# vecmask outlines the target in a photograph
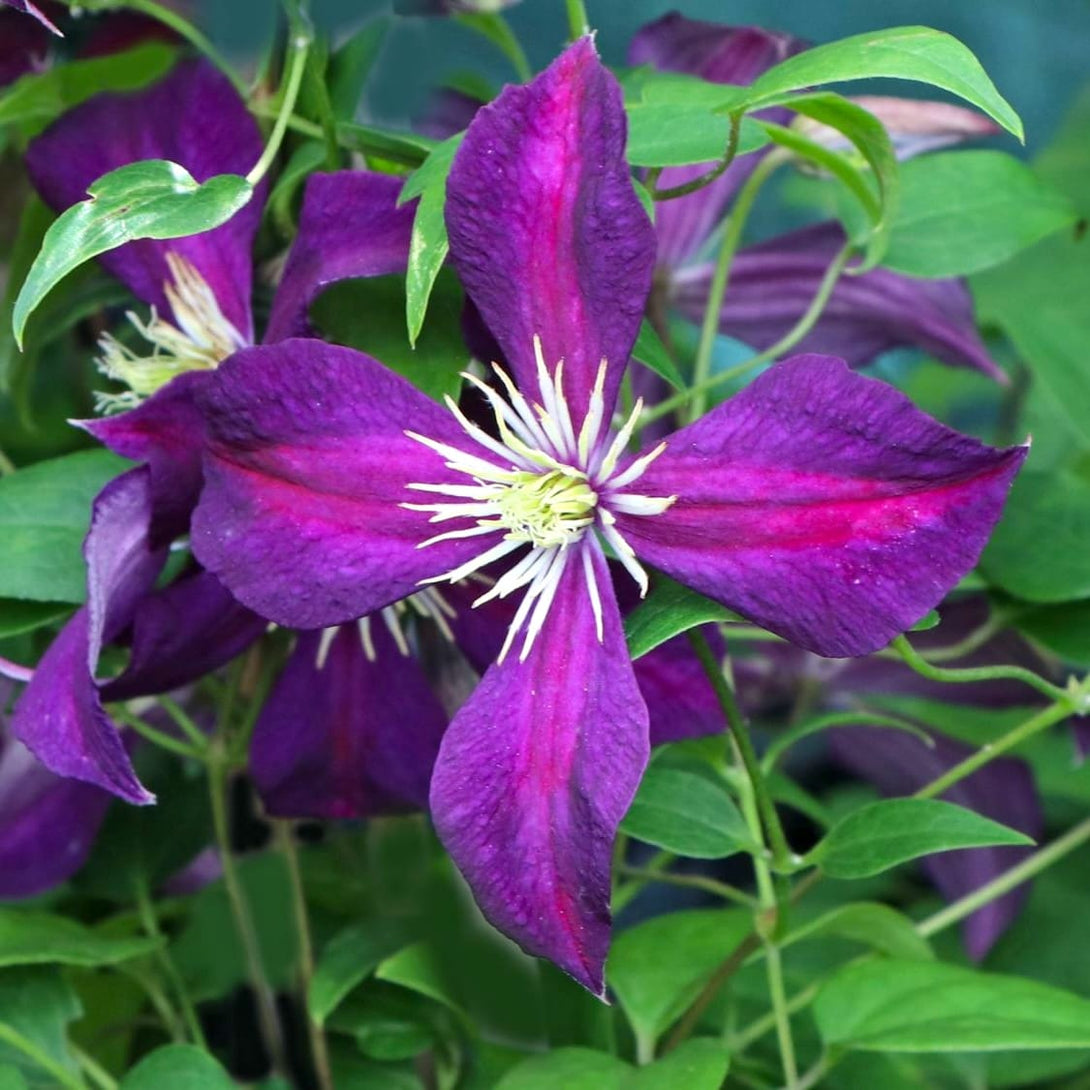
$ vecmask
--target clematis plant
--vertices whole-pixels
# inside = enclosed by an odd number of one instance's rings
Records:
[[[376,361],[343,349],[299,341],[239,352],[221,367],[199,395],[209,430],[204,490],[193,520],[193,546],[199,558],[244,604],[280,623],[308,627],[342,623],[439,582],[456,582],[505,559],[506,569],[477,601],[522,593],[504,647],[444,736],[431,787],[432,820],[489,919],[531,952],[547,956],[597,994],[609,937],[609,866],[613,840],[647,760],[647,712],[634,681],[607,562],[607,549],[644,590],[647,563],[807,648],[829,655],[863,654],[882,646],[938,602],[977,559],[1026,448],[995,450],[930,420],[889,387],[853,375],[841,361],[808,355],[783,363],[706,417],[639,455],[627,450],[640,406],[613,431],[612,412],[651,283],[656,241],[624,162],[625,123],[619,88],[584,38],[526,87],[510,88],[475,117],[455,158],[447,185],[447,222],[453,263],[512,371],[496,370],[496,386],[468,375],[496,415],[491,434],[449,401],[446,413]]]

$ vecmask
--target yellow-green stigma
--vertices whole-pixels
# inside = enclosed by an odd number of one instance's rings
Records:
[[[507,529],[507,537],[545,548],[564,546],[579,538],[593,522],[598,499],[596,492],[591,488],[584,473],[566,468],[539,474],[527,471],[512,474],[509,482],[500,486],[494,500],[500,520]]]
[[[160,318],[153,306],[150,318],[146,323],[131,311],[126,316],[142,338],[152,346],[151,354],[143,355],[122,344],[109,333],[99,339],[98,367],[104,374],[130,388],[123,394],[97,394],[98,407],[106,412],[130,408],[156,392],[179,374],[189,371],[216,369],[220,362],[246,344],[242,335],[224,315],[211,289],[194,267],[178,254],[170,253],[166,257],[172,279],[163,286],[177,325]]]

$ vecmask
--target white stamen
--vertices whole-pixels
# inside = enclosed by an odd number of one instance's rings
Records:
[[[320,672],[325,666],[332,643],[338,631],[337,627],[331,627],[323,630],[321,634],[315,662],[316,667]]]
[[[421,581],[422,586],[474,577],[487,586],[473,607],[523,591],[498,660],[503,661],[521,632],[520,662],[527,658],[548,617],[573,548],[578,546],[598,641],[604,639],[603,603],[592,551],[598,545],[580,545],[588,530],[596,529],[646,595],[649,579],[617,526],[615,512],[638,517],[661,514],[676,497],[654,497],[619,491],[636,481],[665,448],[665,444],[631,462],[622,472],[614,474],[634,430],[643,404],[638,405],[610,444],[604,433],[607,362],[602,360],[577,437],[564,386],[563,360],[550,376],[544,360],[540,338],[533,338],[541,405],[531,403],[500,368],[494,368],[509,399],[470,374],[463,376],[482,393],[495,416],[499,440],[481,430],[448,398],[446,402],[457,422],[483,454],[471,453],[411,431],[404,433],[443,457],[446,467],[471,478],[472,484],[413,482],[406,487],[442,498],[430,503],[403,503],[402,507],[428,514],[430,524],[464,519],[472,524],[428,538],[417,547],[502,533],[502,538],[450,572]],[[530,549],[494,581],[482,576],[482,570],[526,545]]]

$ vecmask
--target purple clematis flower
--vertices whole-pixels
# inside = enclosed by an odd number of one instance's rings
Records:
[[[853,366],[863,366],[884,351],[900,346],[918,347],[949,364],[974,368],[1005,382],[1005,376],[987,352],[976,330],[969,291],[961,279],[919,280],[879,267],[861,275],[841,277],[818,321],[796,350],[834,352]],[[812,302],[828,266],[846,239],[840,223],[831,221],[781,235],[735,254],[719,325],[720,331],[764,351],[796,324]],[[703,320],[714,267],[699,255],[759,160],[761,152],[740,156],[718,179],[694,193],[657,205],[658,263],[652,316],[669,306],[698,325]],[[675,12],[647,25],[632,40],[629,63],[699,76],[707,81],[747,85],[769,68],[806,47],[800,40],[754,27],[732,27],[687,19]],[[892,129],[904,155],[995,130],[972,111],[938,103],[913,104],[905,100],[869,99]],[[705,173],[708,165],[665,169],[658,184],[669,189]],[[769,111],[770,119],[785,123],[790,113],[781,109]]]
[[[605,549],[644,587],[645,561],[819,654],[854,655],[878,648],[933,606],[975,562],[1026,450],[993,450],[926,417],[898,392],[825,357],[805,356],[781,364],[697,423],[636,457],[627,451],[638,411],[616,433],[610,427],[616,396],[651,286],[656,243],[624,162],[625,120],[619,87],[583,38],[529,85],[509,88],[471,124],[448,177],[447,223],[453,264],[513,371],[492,387],[468,375],[497,416],[495,436],[468,420],[452,401],[446,411],[369,356],[305,339],[243,350],[224,363],[199,392],[209,432],[204,490],[193,520],[193,548],[243,603],[281,623],[310,628],[346,622],[440,582],[456,582],[498,564],[504,569],[477,602],[522,594],[501,653],[444,735],[431,786],[431,808],[439,834],[493,924],[600,995],[608,937],[611,844],[647,761],[648,717],[626,648]]]
[[[108,338],[104,343],[105,369],[129,385],[136,408],[83,425],[114,452],[147,463],[139,478],[126,474],[100,494],[88,546],[89,609],[77,612],[47,652],[16,709],[14,732],[56,773],[88,780],[132,802],[150,801],[101,702],[163,692],[192,681],[234,657],[265,630],[266,622],[238,604],[208,572],[192,572],[165,590],[153,591],[169,541],[186,530],[201,482],[200,453],[204,423],[194,404],[194,393],[223,358],[253,339],[251,249],[261,212],[261,195],[216,231],[178,240],[133,242],[106,255],[102,262],[155,310],[150,321],[132,320],[153,346],[143,358]],[[261,153],[261,135],[229,81],[204,61],[182,62],[156,86],[131,94],[97,96],[64,116],[31,144],[27,163],[36,186],[51,206],[61,209],[82,198],[89,183],[108,170],[146,156],[177,160],[199,179],[230,171],[245,173]],[[345,277],[391,273],[405,268],[413,210],[396,208],[399,180],[357,171],[311,177],[294,242],[273,305],[266,337],[306,332],[306,308],[324,285]],[[132,639],[130,665],[121,677],[101,684],[94,679],[100,645],[118,639]],[[102,559],[123,546],[97,547],[97,541],[116,539],[131,550],[131,562],[112,568]]]

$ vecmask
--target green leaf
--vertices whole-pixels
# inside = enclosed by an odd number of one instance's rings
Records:
[[[814,1016],[825,1045],[841,1048],[902,1052],[983,1051],[1005,1049],[1049,1049],[1090,1047],[1090,1002],[1067,991],[1028,979],[994,974],[938,962],[873,961],[842,967],[821,990],[814,1004]]]
[[[355,115],[368,77],[372,70],[392,25],[390,15],[383,14],[369,21],[342,43],[332,55],[329,62],[329,93],[334,113],[340,119],[350,121]]]
[[[359,151],[369,158],[412,168],[420,166],[437,145],[436,141],[418,134],[409,132],[397,133],[353,122],[340,122],[337,126],[337,137],[341,145],[351,150]]]
[[[41,462],[0,478],[0,596],[36,601],[81,603],[86,596],[85,572],[81,549],[89,524],[92,499],[108,481],[126,468],[127,463],[105,450],[92,450]]]
[[[22,1073],[15,1066],[4,1065],[0,1067],[0,1090],[29,1090],[28,1084]]]
[[[1046,473],[1023,472],[1015,479],[1002,517],[980,561],[980,568],[990,583],[1031,602],[1050,603],[1090,597],[1090,482],[1070,472]]]
[[[900,206],[894,221],[883,265],[911,276],[938,278],[968,275],[1000,264],[1049,235],[1073,224],[1077,216],[1072,205],[1062,194],[1041,182],[1029,167],[1013,157],[997,151],[977,150],[940,153],[915,158],[901,166]]]
[[[420,197],[413,224],[406,278],[406,319],[409,341],[414,347],[422,329],[430,296],[449,249],[449,245],[444,216],[445,191],[434,187],[426,190]]]
[[[690,1005],[714,971],[749,932],[752,922],[748,912],[738,909],[677,911],[640,923],[621,933],[614,941],[607,963],[607,979],[639,1042],[641,1055],[651,1055],[656,1040]]]
[[[144,1057],[121,1081],[119,1090],[236,1090],[236,1084],[218,1062],[204,1050],[190,1044],[171,1044],[162,1047]]]
[[[922,26],[908,26],[865,33],[813,48],[785,60],[760,76],[744,93],[744,106],[750,111],[781,103],[793,92],[832,82],[879,77],[917,81],[949,91],[981,109],[1019,139],[1023,140],[1023,126],[1017,114],[999,93],[971,51],[951,35]],[[730,108],[738,108],[735,100]]]
[[[495,1090],[598,1090],[625,1090],[633,1068],[613,1055],[584,1048],[561,1048],[526,1060],[509,1070],[496,1085]]]
[[[93,257],[133,240],[145,238],[166,239],[206,232],[224,223],[250,200],[254,188],[244,177],[228,174],[215,176],[200,184],[180,165],[164,160],[146,160],[126,165],[104,175],[87,188],[91,199],[78,203],[62,213],[46,233],[42,247],[21,288],[13,309],[13,327],[20,346],[27,318],[47,294],[66,274]]]
[[[11,599],[0,599],[0,640],[33,631],[65,618],[69,611],[68,606]]]
[[[391,921],[375,920],[352,926],[338,933],[323,949],[310,982],[307,999],[308,1008],[312,1019],[321,1026],[350,991],[370,975],[379,964],[405,945],[404,930]]]
[[[853,940],[892,957],[908,960],[930,960],[934,956],[927,940],[918,934],[912,921],[891,907],[880,903],[860,902],[837,907],[820,917],[790,932],[784,939],[782,945],[786,947],[800,942],[832,935]]]
[[[427,314],[413,348],[407,341],[404,318],[407,303],[405,279],[398,275],[345,281],[328,287],[310,308],[311,319],[328,339],[366,352],[406,378],[429,396],[441,401],[446,395],[456,396],[461,384],[460,372],[469,364],[460,326],[463,293],[452,270],[446,269],[438,273]]]
[[[69,1051],[67,1039],[67,1025],[81,1016],[82,1011],[78,998],[68,983],[54,967],[25,967],[0,970],[0,1026],[7,1026],[32,1043],[47,1057],[59,1066],[75,1071],[76,1064]],[[0,1039],[0,1065],[12,1065],[24,1073],[34,1086],[56,1086],[54,1081],[39,1083],[43,1072],[22,1052]]]
[[[629,126],[626,153],[629,163],[639,167],[664,167],[711,163],[721,160],[726,153],[730,127],[729,118],[703,107],[678,103],[655,103],[646,105],[630,104],[628,111]],[[742,119],[736,155],[749,153],[769,144],[769,138],[758,123],[749,119]],[[723,97],[723,85],[712,85],[719,88],[718,97]]]
[[[267,204],[268,212],[273,218],[282,233],[289,236],[295,232],[296,223],[293,210],[296,196],[312,172],[322,168],[326,160],[327,152],[325,144],[319,140],[309,140],[298,145],[280,172],[270,194]]]
[[[158,940],[144,937],[113,938],[98,934],[72,920],[45,913],[0,906],[0,968],[16,965],[45,964],[53,963],[88,967],[110,965],[148,954],[160,945]]]
[[[25,278],[53,220],[53,214],[35,194],[27,200],[19,220],[18,230],[8,258],[7,281],[0,305],[0,393],[5,393],[12,389],[18,365],[18,348],[12,330],[12,317],[19,286]]]
[[[1020,631],[1044,645],[1047,649],[1066,661],[1090,669],[1090,600],[1038,608],[1017,616],[1013,622]]]
[[[807,857],[809,862],[816,863],[831,877],[846,879],[868,877],[915,858],[935,852],[998,845],[1032,845],[1032,839],[972,811],[941,800],[904,798],[879,801],[856,810],[840,821]]]
[[[24,126],[24,135],[32,135],[55,118],[95,94],[108,91],[129,91],[142,87],[166,73],[176,56],[176,50],[161,43],[147,43],[126,51],[88,60],[70,60],[52,66],[45,71],[24,76],[0,92],[0,126],[18,123]]]
[[[624,1084],[623,1090],[719,1090],[726,1076],[729,1066],[729,1055],[723,1041],[706,1038],[695,1038],[683,1042],[664,1057],[639,1069]]]
[[[462,1013],[459,1005],[448,989],[439,965],[432,951],[424,941],[407,946],[380,963],[375,973],[378,978],[404,987],[440,1002],[456,1013]]]
[[[689,771],[665,766],[656,760],[649,765],[630,808],[621,825],[622,831],[645,842],[678,854],[694,858],[715,859],[755,848],[743,818],[723,785],[718,785],[705,776]]]
[[[705,623],[740,619],[738,615],[679,583],[660,575],[656,579],[647,597],[624,621],[625,634],[632,659],[638,659],[673,637]]]
[[[637,339],[632,351],[633,357],[656,373],[676,389],[681,390],[685,388],[685,381],[662,341],[649,321],[643,320]]]

